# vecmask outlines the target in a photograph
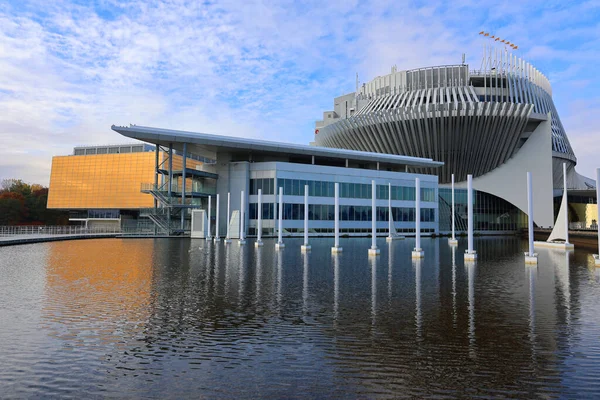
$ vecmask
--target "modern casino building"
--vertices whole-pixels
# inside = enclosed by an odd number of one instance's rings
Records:
[[[451,228],[451,180],[454,173],[456,185],[456,229],[466,231],[467,198],[466,176],[473,174],[474,198],[474,229],[481,233],[515,232],[527,226],[526,172],[532,172],[534,192],[534,223],[542,227],[553,227],[562,188],[562,167],[566,162],[568,187],[576,198],[592,204],[594,182],[575,172],[577,161],[553,102],[551,86],[547,78],[530,64],[504,50],[498,52],[487,49],[478,70],[466,64],[437,66],[401,71],[393,67],[391,73],[357,86],[356,91],[335,98],[333,110],[323,112],[323,120],[317,121],[313,142],[307,146],[132,125],[128,127],[112,126],[113,130],[126,137],[144,142],[138,155],[110,155],[120,149],[99,147],[74,150],[74,155],[54,158],[48,207],[74,210],[91,222],[100,214],[135,215],[139,221],[152,221],[156,233],[187,234],[190,230],[190,210],[210,208],[215,232],[216,198],[219,194],[219,235],[224,236],[229,225],[233,239],[239,234],[239,216],[242,192],[245,206],[244,224],[247,235],[256,234],[258,212],[262,212],[263,235],[275,235],[276,229],[278,187],[284,190],[283,227],[286,235],[301,235],[303,231],[305,184],[309,187],[309,233],[317,235],[333,235],[334,184],[340,183],[340,229],[344,235],[366,235],[371,232],[371,181],[376,180],[378,234],[388,234],[388,198],[392,199],[392,213],[395,231],[409,235],[415,233],[415,177],[421,180],[421,226],[425,234],[448,233]],[[592,224],[587,207],[573,207],[570,199],[568,206],[571,220]],[[263,193],[263,208],[258,210],[258,189]],[[226,214],[228,194],[230,198],[230,217]],[[124,187],[137,193],[127,195]]]
[[[595,186],[595,182],[578,174],[575,170],[577,160],[553,102],[551,86],[547,78],[532,65],[504,50],[486,49],[478,70],[466,64],[436,66],[400,71],[394,66],[390,73],[363,84],[354,92],[335,98],[333,110],[324,112],[322,120],[316,122],[314,141],[316,146],[431,158],[444,163],[443,167],[426,171],[439,176],[439,193],[440,231],[450,230],[450,182],[454,173],[457,188],[466,188],[466,175],[473,174],[476,192],[475,231],[511,231],[525,226],[527,205],[526,190],[526,171],[532,172],[534,189],[534,223],[543,227],[553,226],[555,217],[553,197],[561,194],[563,186],[563,163],[567,164],[568,188],[584,192]],[[459,230],[465,230],[466,196],[464,189],[457,192],[459,212],[455,220]]]

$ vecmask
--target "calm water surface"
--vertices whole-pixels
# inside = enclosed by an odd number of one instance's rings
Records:
[[[479,259],[475,265],[465,265],[463,243],[453,252],[445,239],[424,239],[425,260],[413,262],[409,256],[415,240],[380,242],[381,256],[368,258],[369,239],[342,239],[344,254],[330,255],[331,239],[314,239],[309,255],[300,254],[301,240],[287,240],[285,250],[276,253],[273,240],[265,240],[265,247],[213,244],[187,239],[113,239],[60,242],[0,248],[0,397],[80,396],[249,398],[262,397],[438,397],[599,398],[600,394],[600,271],[594,267],[591,255],[583,249],[570,254],[541,249],[538,268],[525,267],[519,238],[476,238]]]

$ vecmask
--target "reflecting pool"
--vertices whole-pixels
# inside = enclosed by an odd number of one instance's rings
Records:
[[[380,239],[381,256],[368,257],[369,238],[340,239],[345,252],[331,256],[332,239],[312,239],[312,252],[300,253],[301,239],[286,239],[286,248],[276,252],[273,240],[266,238],[264,247],[217,244],[187,239],[106,239],[58,242],[0,248],[0,397],[78,396],[167,397],[251,398],[262,397],[463,397],[467,396],[599,398],[600,392],[600,273],[586,249],[569,253],[540,248],[538,267],[525,266],[523,256],[524,243],[516,237],[479,237],[474,241],[480,260],[470,265],[463,262],[464,245],[449,247],[446,239],[423,239],[424,260],[411,261],[414,238],[387,243]]]

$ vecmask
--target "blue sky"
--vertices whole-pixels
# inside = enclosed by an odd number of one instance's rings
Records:
[[[596,70],[600,64],[600,1],[573,2],[555,1],[416,1],[268,1],[122,0],[9,0],[0,4],[0,161],[0,178],[22,178],[29,182],[48,184],[52,156],[69,154],[75,145],[119,143],[128,141],[110,130],[110,126],[133,124],[302,143],[312,140],[314,123],[324,110],[332,108],[333,97],[352,91],[357,71],[362,82],[389,72],[391,65],[404,69],[443,64],[459,63],[464,52],[472,67],[479,68],[483,42],[478,32],[484,29],[520,45],[518,53],[550,78],[558,111],[578,159],[578,172],[594,177],[600,146],[600,90]]]

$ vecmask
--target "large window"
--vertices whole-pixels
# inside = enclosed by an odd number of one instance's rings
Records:
[[[314,197],[334,197],[335,191],[334,182],[322,181],[312,181],[293,179],[284,179],[282,178],[277,180],[278,187],[282,187],[284,195],[300,196],[304,196],[305,185],[309,186],[309,196]],[[340,198],[370,199],[372,195],[372,184],[343,182],[339,184],[340,188]],[[415,201],[415,188],[408,186],[391,186],[391,193],[392,200],[402,200]],[[430,202],[437,201],[434,188],[421,188],[421,200]],[[388,185],[377,185],[377,191],[376,195],[378,199],[388,199],[390,195],[390,191]],[[252,182],[251,185],[251,194],[257,194],[252,189]],[[267,194],[264,188],[263,193]],[[272,192],[267,193],[272,195]]]
[[[527,227],[527,215],[510,203],[494,195],[474,190],[473,203],[474,229],[477,231],[513,231]],[[439,207],[440,213],[439,222],[441,231],[451,231],[452,201],[452,192],[450,188],[439,188]],[[457,231],[467,231],[467,190],[463,189],[455,189],[455,226]]]
[[[266,195],[270,195],[274,194],[274,178],[263,178],[261,179],[250,179],[250,195],[257,195],[260,188],[262,190],[262,194]]]
[[[275,205],[272,203],[263,203],[262,206],[263,211],[262,216],[262,220],[271,219],[275,219]],[[258,203],[249,203],[249,207],[248,214],[249,219],[254,220],[258,219]]]

